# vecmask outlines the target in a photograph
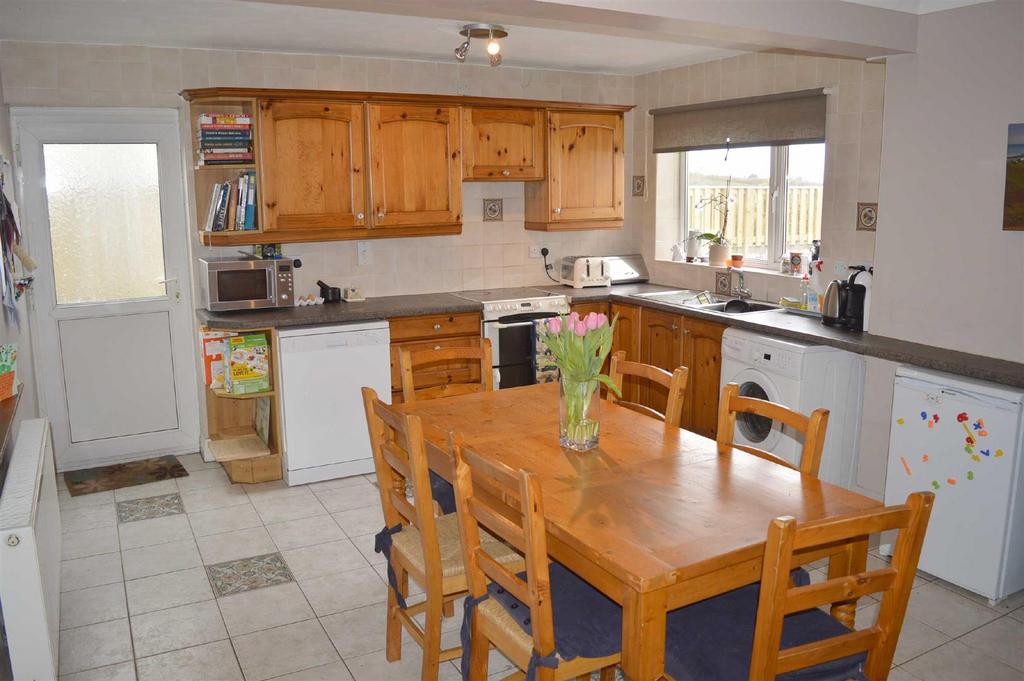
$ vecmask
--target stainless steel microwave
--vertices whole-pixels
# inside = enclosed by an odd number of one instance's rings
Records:
[[[224,311],[287,307],[294,305],[293,269],[296,265],[292,258],[269,259],[221,257],[223,258],[199,258],[199,274],[202,285],[202,306],[211,311]]]

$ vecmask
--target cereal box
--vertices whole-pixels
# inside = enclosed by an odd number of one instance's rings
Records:
[[[203,354],[206,385],[214,389],[225,389],[225,365],[224,358],[227,354],[228,343],[227,338],[235,334],[224,332],[204,332],[202,336]]]
[[[227,369],[225,373],[225,390],[233,394],[249,394],[270,391],[270,370],[269,347],[264,333],[235,336],[228,339],[228,348]]]

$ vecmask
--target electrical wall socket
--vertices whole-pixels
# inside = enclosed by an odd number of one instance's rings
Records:
[[[357,259],[358,265],[362,267],[369,266],[371,263],[371,259],[370,242],[368,241],[362,240],[357,242]]]
[[[545,247],[542,245],[531,245],[529,249],[529,258],[542,258],[541,250]]]

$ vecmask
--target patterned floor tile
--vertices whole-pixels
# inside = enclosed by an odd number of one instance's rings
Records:
[[[125,523],[180,514],[184,513],[184,506],[180,495],[176,493],[117,502],[117,512],[119,523]]]
[[[207,572],[217,596],[221,597],[263,587],[294,581],[294,578],[280,553],[273,553],[207,566]]]

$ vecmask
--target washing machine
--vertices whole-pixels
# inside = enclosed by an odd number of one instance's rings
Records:
[[[721,386],[734,382],[740,385],[740,395],[776,402],[805,415],[820,407],[829,409],[830,415],[819,475],[820,479],[851,489],[856,477],[864,380],[864,361],[861,356],[833,347],[806,344],[729,327],[723,334]],[[780,423],[758,415],[738,414],[734,441],[768,451],[798,466],[803,442],[801,434]]]

